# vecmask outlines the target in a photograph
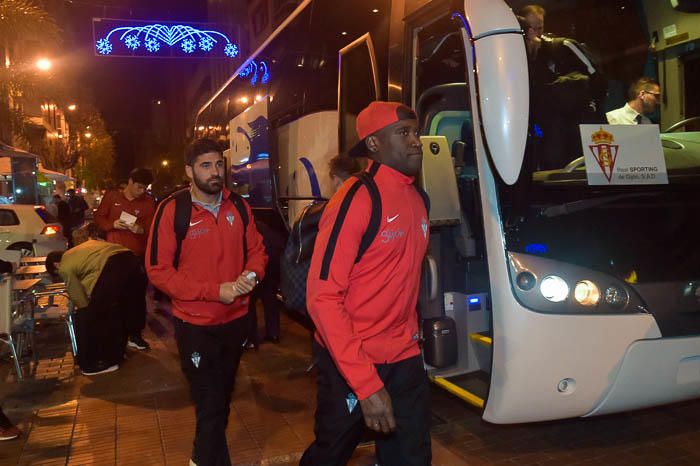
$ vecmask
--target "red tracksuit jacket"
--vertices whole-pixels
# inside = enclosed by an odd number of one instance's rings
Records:
[[[171,297],[173,314],[184,321],[197,325],[214,325],[226,323],[243,316],[248,312],[248,295],[239,297],[230,305],[219,303],[219,283],[235,281],[245,269],[256,272],[258,280],[262,280],[267,260],[261,236],[257,231],[250,207],[246,204],[249,219],[246,232],[247,246],[247,263],[243,264],[242,237],[243,223],[233,202],[228,199],[229,191],[224,189],[221,206],[216,219],[211,212],[193,203],[189,228],[182,244],[178,269],[173,268],[173,260],[176,247],[176,240],[174,228],[175,200],[171,198],[164,201],[159,207],[152,225],[146,253],[146,269],[151,282]]]
[[[123,192],[114,190],[106,192],[94,216],[95,222],[100,229],[106,232],[106,241],[120,244],[129,249],[137,256],[143,256],[145,252],[147,239],[155,210],[155,203],[149,193],[130,201],[124,196]],[[144,229],[144,233],[140,235],[135,234],[128,230],[120,230],[114,229],[114,221],[120,218],[123,210],[137,217],[136,223]]]
[[[381,165],[374,178],[379,190],[382,203],[382,218],[379,232],[359,263],[354,264],[362,237],[367,227],[371,213],[371,199],[365,187],[360,187],[352,201],[338,238],[327,280],[320,277],[322,262],[340,206],[348,190],[357,178],[350,178],[330,200],[321,218],[307,281],[307,304],[309,313],[317,327],[317,340],[329,350],[340,372],[359,399],[365,399],[384,387],[373,364],[397,362],[419,354],[417,304],[422,261],[427,248],[429,234],[427,213],[421,196],[412,185],[413,179],[385,165]]]

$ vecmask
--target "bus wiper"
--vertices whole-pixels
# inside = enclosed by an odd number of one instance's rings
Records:
[[[620,200],[633,198],[648,197],[653,197],[658,195],[661,193],[655,193],[628,193],[603,197],[598,198],[586,199],[561,204],[548,207],[541,210],[540,215],[548,218],[571,214],[577,212],[587,210],[606,204]]]

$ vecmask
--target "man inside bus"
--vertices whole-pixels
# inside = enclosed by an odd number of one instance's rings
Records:
[[[315,440],[305,452],[300,462],[301,466],[339,465],[346,464],[362,436],[365,427],[382,434],[376,443],[378,462],[383,466],[423,466],[431,464],[431,447],[429,429],[429,387],[418,344],[418,319],[416,311],[421,265],[428,243],[428,218],[423,199],[412,184],[423,162],[416,113],[400,103],[373,102],[358,115],[356,127],[360,141],[349,153],[353,156],[368,156],[372,161],[367,170],[376,183],[382,202],[382,212],[379,233],[359,261],[355,260],[372,211],[372,202],[366,187],[360,187],[349,203],[344,202],[358,180],[350,178],[329,201],[320,222],[307,282],[307,306],[317,329],[314,348],[318,371],[317,410],[315,416]],[[345,214],[341,229],[335,230],[336,218]]]
[[[578,125],[582,123],[603,123],[602,102],[606,93],[607,83],[595,64],[586,48],[574,40],[568,38],[543,35],[546,10],[538,5],[527,5],[521,9],[518,19],[525,34],[525,42],[528,60],[531,106],[531,122],[535,154],[535,165],[541,170],[561,168],[568,162],[581,155]]]
[[[641,77],[631,84],[628,93],[628,102],[622,107],[606,113],[606,117],[609,124],[622,125],[650,124],[652,123],[647,115],[652,114],[660,103],[660,87],[658,82],[652,78],[646,77]]]

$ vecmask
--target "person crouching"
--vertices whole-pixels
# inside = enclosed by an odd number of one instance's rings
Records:
[[[65,283],[68,294],[76,309],[74,320],[78,352],[76,361],[84,375],[96,375],[116,371],[123,358],[127,339],[128,320],[134,317],[130,316],[131,309],[138,309],[138,294],[132,292],[142,284],[136,283],[143,275],[138,273],[139,263],[135,255],[123,246],[98,239],[99,229],[93,224],[87,224],[73,235],[76,246],[65,252],[57,251],[49,253],[46,262],[47,271],[53,275],[58,273]]]

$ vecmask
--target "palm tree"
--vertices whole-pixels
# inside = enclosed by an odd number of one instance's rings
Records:
[[[27,71],[14,69],[12,53],[25,41],[31,40],[42,45],[54,45],[60,41],[60,30],[52,16],[42,8],[29,0],[0,0],[0,47],[4,48],[3,62],[0,66],[0,138],[11,141],[13,134],[14,121],[23,121],[24,117],[11,106],[13,95],[23,95],[31,87],[33,79],[27,75]]]

